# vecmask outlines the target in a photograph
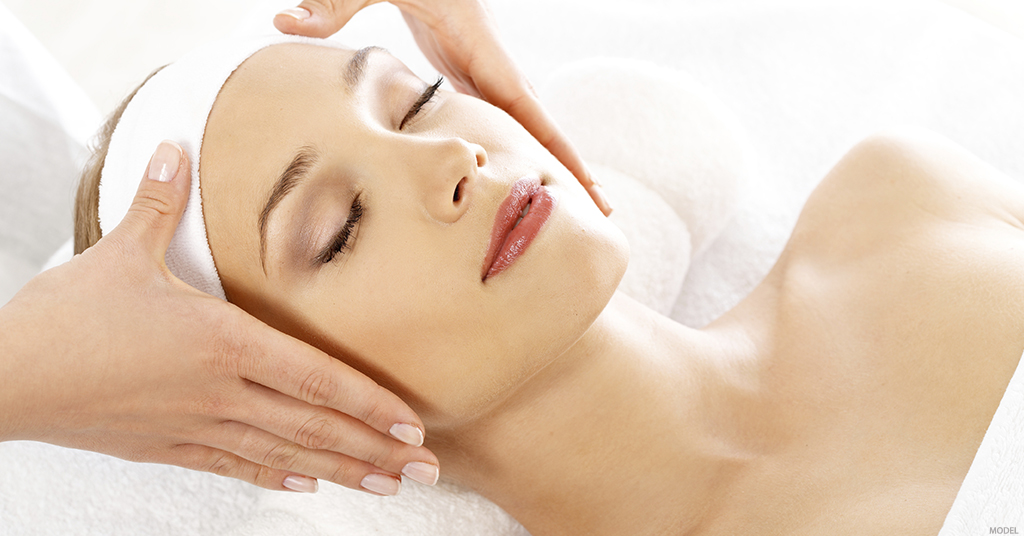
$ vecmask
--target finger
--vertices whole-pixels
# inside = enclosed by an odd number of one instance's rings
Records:
[[[253,426],[305,448],[316,450],[330,450],[367,463],[393,473],[401,473],[409,463],[418,462],[438,467],[439,461],[428,449],[409,445],[382,434],[358,420],[333,410],[308,404],[256,384],[251,384],[238,401],[234,420]]]
[[[605,215],[610,215],[612,208],[576,149],[542,106],[534,90],[497,38],[497,32],[491,16],[484,3],[472,2],[454,17],[446,17],[428,7],[432,5],[391,1],[399,5],[404,19],[420,48],[435,67],[445,74],[458,92],[481,98],[503,109],[521,124],[571,172],[584,187]],[[467,64],[460,67],[450,64],[447,55],[438,51],[460,49],[466,41],[479,43],[480,47],[466,57]]]
[[[378,2],[381,0],[303,0],[297,7],[284,10],[276,15],[274,19],[274,26],[283,33],[315,37],[326,38],[340,30],[358,11],[367,6]]]
[[[330,481],[352,489],[372,492],[383,495],[393,495],[399,492],[401,476],[397,473],[385,471],[369,463],[330,451],[308,449],[254,427],[235,421],[228,421],[220,424],[212,436],[211,446],[224,451],[232,453],[258,465]]]
[[[593,200],[607,217],[613,210],[600,185],[596,183],[588,168],[577,150],[543,106],[527,82],[523,83],[510,92],[515,86],[502,86],[500,90],[486,86],[481,89],[485,99],[503,109],[521,124],[571,172],[588,192]]]
[[[458,92],[479,98],[483,98],[473,82],[472,78],[468,76],[459,68],[452,64],[447,55],[440,52],[446,48],[438,41],[438,37],[433,30],[410,12],[405,10],[408,6],[402,5],[401,13],[419,48],[428,60],[452,85]]]
[[[180,147],[174,142],[164,141],[157,147],[126,216],[110,234],[137,245],[139,249],[147,252],[155,260],[161,263],[184,211],[188,199],[191,176],[188,159]]]
[[[284,470],[263,466],[226,451],[208,446],[195,444],[185,444],[174,447],[170,453],[154,461],[241,480],[269,490],[282,491],[316,492],[318,487],[315,479]]]
[[[395,395],[361,373],[315,348],[253,320],[242,337],[248,343],[240,346],[249,352],[236,358],[238,376],[308,404],[329,408],[358,419],[380,433],[387,434],[408,444],[418,446],[422,444],[424,433],[422,422],[412,409]],[[263,344],[251,344],[254,339]]]

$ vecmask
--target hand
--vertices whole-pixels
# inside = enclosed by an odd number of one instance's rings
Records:
[[[177,145],[164,141],[151,161],[149,178],[144,178],[127,216],[118,227],[78,257],[31,280],[0,313],[0,440],[27,439],[104,453],[134,461],[170,464],[236,478],[273,490],[315,491],[318,477],[349,487],[384,494],[397,493],[403,468],[411,478],[432,484],[436,480],[437,458],[421,445],[423,424],[406,404],[365,376],[312,347],[268,327],[231,304],[199,292],[174,277],[164,265],[164,256],[187,201],[190,178],[188,159]]]
[[[605,215],[609,215],[612,209],[598,184],[594,180],[579,154],[544,108],[527,78],[517,66],[499,40],[496,26],[483,0],[389,0],[399,7],[420,48],[433,65],[450,80],[458,91],[481,98],[509,113],[573,173]],[[336,32],[347,23],[357,11],[382,0],[303,0],[298,7],[283,11],[275,17],[274,24],[281,32],[316,37],[326,37]]]

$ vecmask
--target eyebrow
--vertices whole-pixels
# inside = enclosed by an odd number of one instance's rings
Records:
[[[346,66],[344,78],[350,90],[354,89],[361,82],[370,53],[375,52],[386,52],[386,50],[377,46],[368,46],[359,50],[351,57]]]
[[[314,148],[306,146],[300,149],[296,155],[278,178],[259,217],[260,247],[260,258],[264,273],[266,276],[266,235],[268,223],[272,212],[280,203],[301,181],[307,177],[319,159],[319,155]]]
[[[292,160],[275,182],[267,201],[260,214],[259,221],[260,245],[260,258],[263,271],[266,276],[266,238],[267,228],[271,214],[287,195],[300,183],[309,176],[319,159],[319,155],[313,147],[307,146],[300,149]],[[374,52],[387,52],[386,49],[376,46],[368,46],[357,51],[346,64],[343,77],[349,91],[354,90],[362,81],[369,55]]]

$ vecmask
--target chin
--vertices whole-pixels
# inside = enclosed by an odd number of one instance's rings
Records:
[[[559,191],[559,206],[547,222],[548,226],[522,257],[494,280],[494,294],[488,294],[492,309],[481,316],[491,320],[467,331],[465,340],[457,341],[458,334],[448,333],[446,349],[427,361],[454,365],[440,376],[448,379],[422,395],[425,404],[414,407],[431,429],[454,429],[467,422],[472,422],[516,392],[537,373],[558,359],[590,329],[614,295],[628,264],[629,246],[623,233],[603,215],[589,199]]]
[[[581,299],[593,302],[599,313],[609,301],[620,283],[628,265],[630,250],[626,237],[618,227],[600,211],[583,188],[574,180],[560,200],[566,235],[562,239],[563,264],[581,292],[577,295]]]
[[[565,276],[565,287],[566,318],[575,318],[577,322],[576,332],[573,342],[583,335],[608,304],[615,293],[625,273],[629,261],[630,249],[623,232],[595,207],[585,205],[587,217],[576,220],[577,226],[571,230],[570,246],[562,249],[560,254]],[[592,201],[587,196],[584,203],[592,205]]]
[[[540,254],[519,289],[530,297],[530,304],[524,314],[528,319],[524,325],[535,333],[546,335],[543,345],[534,348],[543,359],[555,359],[578,341],[597,319],[613,297],[627,268],[630,252],[628,243],[622,231],[600,212],[580,186],[581,195],[561,195],[559,207],[549,222],[552,226],[549,238],[536,253]]]

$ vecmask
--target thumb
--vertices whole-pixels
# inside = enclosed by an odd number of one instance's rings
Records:
[[[361,9],[382,0],[303,0],[297,7],[286,9],[277,14],[274,19],[274,26],[283,33],[324,38],[331,36],[343,27]]]
[[[151,254],[154,260],[161,263],[186,206],[190,190],[191,173],[188,158],[178,144],[165,140],[157,147],[126,216],[111,233],[135,245],[137,250]]]

